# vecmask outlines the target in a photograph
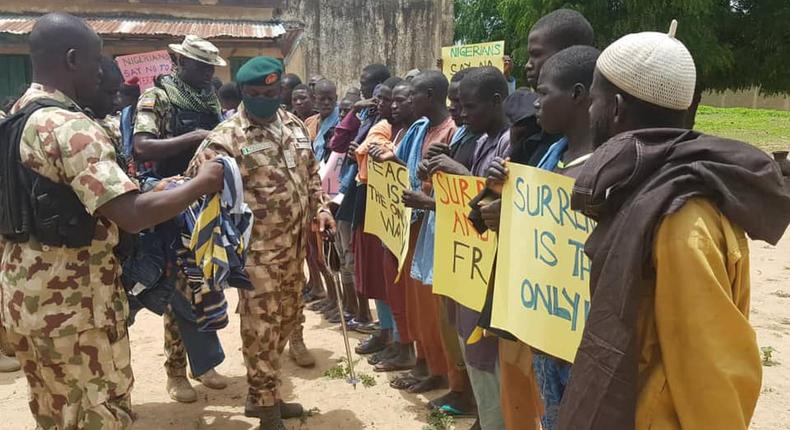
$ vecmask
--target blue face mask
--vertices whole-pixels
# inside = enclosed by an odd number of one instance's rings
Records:
[[[280,106],[282,101],[280,97],[275,98],[263,97],[252,97],[244,95],[242,97],[245,109],[252,115],[257,118],[268,118],[275,114]]]

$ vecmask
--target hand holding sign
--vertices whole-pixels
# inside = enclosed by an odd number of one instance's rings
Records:
[[[404,190],[402,198],[405,206],[414,209],[428,210],[432,210],[435,204],[433,199],[425,194],[421,192],[417,192],[409,190]]]
[[[429,146],[426,158],[431,159],[436,156],[443,154],[450,155],[450,148],[448,144],[442,143],[434,143]]]
[[[440,172],[448,174],[461,175],[469,175],[470,173],[468,169],[460,163],[451,158],[446,154],[440,154],[429,160],[429,171],[431,175]]]
[[[509,171],[506,165],[510,158],[503,159],[499,157],[495,157],[490,164],[488,171],[487,186],[491,190],[501,194],[502,186],[508,178]]]
[[[373,160],[380,163],[388,161],[393,161],[396,159],[395,154],[392,150],[387,149],[377,145],[372,145],[369,149],[368,153]]]
[[[483,201],[479,202],[480,213],[487,228],[495,232],[499,232],[501,213],[501,198],[490,201]]]

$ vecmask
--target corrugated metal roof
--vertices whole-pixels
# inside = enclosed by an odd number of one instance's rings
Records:
[[[86,21],[91,25],[98,34],[119,36],[131,35],[182,36],[192,34],[205,38],[273,39],[286,33],[285,29],[281,23],[253,21],[207,20],[189,19],[136,17],[132,18],[97,17],[86,17]],[[37,17],[30,16],[0,15],[0,33],[21,34],[26,34],[30,33]]]

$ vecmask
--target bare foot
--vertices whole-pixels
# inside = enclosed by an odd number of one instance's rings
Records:
[[[405,391],[415,394],[423,393],[435,390],[442,388],[446,388],[448,383],[445,375],[433,375],[422,380],[418,383],[413,385]]]

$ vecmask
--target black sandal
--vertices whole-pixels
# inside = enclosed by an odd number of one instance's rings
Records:
[[[395,378],[389,383],[390,387],[399,390],[408,390],[414,386],[422,382],[419,378],[413,376],[407,373],[407,374],[402,375]]]
[[[374,354],[367,359],[368,363],[372,365],[376,365],[383,361],[388,360],[395,359],[398,355],[398,351],[396,343],[391,343],[388,347],[381,351]]]
[[[387,348],[388,344],[379,336],[374,335],[362,342],[354,349],[357,354],[365,355],[377,353]]]

